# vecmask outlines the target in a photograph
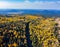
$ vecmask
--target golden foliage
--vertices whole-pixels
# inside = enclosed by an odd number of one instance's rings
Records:
[[[32,45],[33,47],[59,47],[59,42],[56,36],[56,34],[54,33],[55,32],[55,25],[56,23],[55,23],[54,18],[45,18],[40,16],[26,15],[26,16],[12,16],[12,17],[0,17],[0,26],[2,26],[0,29],[1,32],[3,32],[3,35],[0,35],[0,42],[2,42],[2,39],[5,37],[4,35],[7,34],[8,37],[9,37],[9,40],[10,41],[8,45],[8,47],[13,47],[14,46],[14,47],[20,47],[22,45],[26,46],[26,47],[29,47],[27,46],[27,40],[26,40],[26,36],[25,35],[26,35],[25,28],[26,27],[26,24],[27,22],[30,22],[30,24],[29,24],[29,30],[30,30],[29,32],[30,32],[30,39],[32,41]],[[1,45],[0,46],[3,47],[3,44],[0,43]],[[3,24],[4,26],[2,26]],[[12,42],[14,42],[12,43]],[[6,25],[6,26],[5,25]],[[4,36],[4,37],[3,36]],[[16,40],[17,39],[17,40]]]

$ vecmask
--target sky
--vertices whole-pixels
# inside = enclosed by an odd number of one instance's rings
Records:
[[[49,9],[60,10],[60,0],[0,0],[0,9]]]

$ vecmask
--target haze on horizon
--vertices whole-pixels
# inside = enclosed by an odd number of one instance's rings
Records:
[[[60,0],[0,0],[0,9],[49,9],[60,10]]]

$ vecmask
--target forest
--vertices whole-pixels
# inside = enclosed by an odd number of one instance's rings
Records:
[[[56,18],[48,17],[43,17],[39,15],[23,15],[25,16],[15,15],[16,16],[13,15],[11,16],[6,17],[8,16],[0,16],[0,47],[60,47],[60,27],[58,27],[58,22],[56,22]]]

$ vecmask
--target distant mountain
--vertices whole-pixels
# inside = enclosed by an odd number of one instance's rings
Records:
[[[13,14],[18,14],[22,15],[27,14],[37,15],[41,15],[47,17],[51,17],[55,16],[55,17],[59,16],[60,18],[60,10],[38,10],[26,9],[0,9],[0,15],[4,15]]]

